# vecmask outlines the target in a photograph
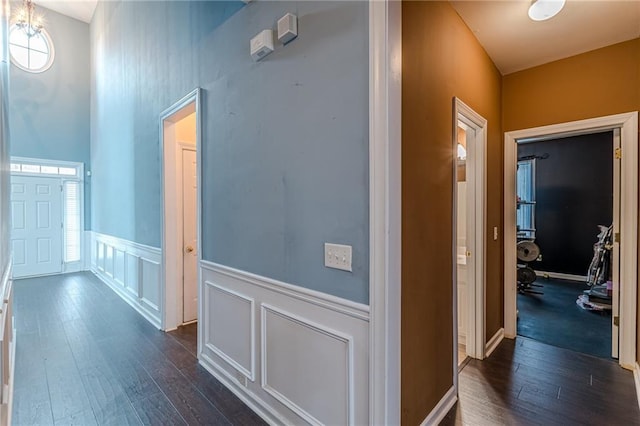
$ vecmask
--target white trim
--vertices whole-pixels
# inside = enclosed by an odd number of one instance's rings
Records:
[[[621,168],[621,209],[620,232],[622,237],[620,245],[620,338],[619,363],[624,368],[633,369],[636,359],[636,334],[638,239],[638,195],[637,191],[638,173],[638,111],[627,113],[509,132],[505,133],[504,162],[504,298],[505,337],[515,338],[517,321],[516,310],[516,282],[515,193],[515,166],[517,159],[516,140],[541,140],[569,135],[590,133],[621,128],[622,159]]]
[[[348,424],[352,425],[355,424],[354,417],[355,412],[354,403],[354,347],[353,336],[348,335],[332,329],[292,313],[268,304],[262,303],[261,308],[261,388],[285,406],[310,424],[319,426],[324,424],[301,407],[296,404],[287,397],[269,385],[267,371],[267,342],[266,315],[268,311],[278,315],[302,326],[321,333],[329,337],[346,343],[348,352],[347,359],[347,377],[348,412],[347,416],[349,420]]]
[[[7,425],[11,425],[13,396],[15,365],[15,355],[17,338],[13,314],[13,297],[12,262],[10,258],[1,278],[0,285],[2,300],[0,312],[0,353],[3,358],[6,353],[9,359],[0,359],[2,366],[8,366],[8,378],[2,373],[1,393],[2,399],[0,402],[0,417]]]
[[[176,140],[176,149],[172,152],[176,155],[172,159],[176,168],[174,184],[175,189],[177,213],[175,225],[176,239],[174,246],[177,250],[178,245],[183,250],[185,246],[184,235],[184,166],[183,160],[185,151],[195,152],[197,161],[197,148],[194,144],[190,144]],[[177,271],[176,277],[183,277],[182,281],[178,280],[176,290],[176,300],[179,302],[176,307],[176,317],[177,321],[176,326],[186,324],[184,320],[184,259],[182,250],[179,251],[181,255],[175,263]],[[189,322],[198,321],[197,311],[196,314],[196,319]],[[196,243],[199,239],[197,233],[196,235]],[[198,270],[197,260],[195,266]],[[195,189],[199,194],[199,188]],[[192,212],[198,215],[198,212]]]
[[[55,57],[55,47],[52,39],[50,35],[46,29],[42,27],[41,33],[44,37],[49,48],[49,54],[47,60],[43,66],[39,68],[35,69],[31,69],[19,63],[14,57],[11,53],[10,45],[7,49],[9,52],[10,62],[15,66],[25,72],[30,73],[37,74],[42,73],[50,69],[54,61]],[[9,33],[8,31],[9,39],[8,38],[10,44],[10,39],[11,33],[14,29],[18,31],[20,30],[16,28],[15,22],[9,26]],[[33,50],[32,48],[26,48],[29,50]]]
[[[370,297],[369,388],[369,424],[400,424],[401,414],[400,410],[401,292],[401,137],[402,18],[401,2],[369,0],[369,199],[370,243],[369,250],[370,278],[369,293]]]
[[[104,242],[117,249],[124,251],[128,248],[133,248],[137,250],[150,253],[154,258],[161,255],[161,249],[157,247],[146,245],[122,238],[100,233],[95,231],[87,231],[91,237]],[[155,263],[157,261],[149,259]]]
[[[24,163],[36,165],[52,166],[68,168],[78,168],[78,176],[61,175],[57,174],[35,173],[31,174],[26,172],[11,172],[21,175],[28,175],[52,177],[61,177],[67,180],[77,180],[84,181],[84,163],[80,162],[57,160],[45,159],[30,157],[10,156],[10,163]]]
[[[11,314],[13,306],[9,306],[9,304],[12,300],[13,287],[12,270],[12,263],[10,261],[3,274],[0,289],[2,291],[0,305],[0,343],[4,342],[5,338],[5,332],[7,329],[6,322],[13,319],[7,315]],[[2,349],[0,346],[0,354],[2,353]],[[7,308],[3,307],[6,302]],[[2,361],[0,356],[0,361]]]
[[[232,268],[201,259],[200,264],[201,268],[239,280],[247,282],[293,298],[313,304],[329,310],[367,321],[369,320],[369,307],[365,305],[335,296],[286,283],[269,278]]]
[[[544,278],[550,278],[566,280],[580,282],[584,283],[587,281],[587,277],[578,275],[561,273],[535,270],[536,276]]]
[[[487,343],[485,349],[485,357],[487,357],[488,358],[499,345],[505,337],[504,328],[500,328],[494,335]]]
[[[613,163],[613,214],[612,231],[614,236],[620,232],[621,183],[621,161],[614,158]],[[611,314],[613,318],[620,316],[620,275],[621,271],[619,266],[611,269],[612,293],[612,305]],[[620,344],[619,339],[619,325],[612,320],[610,324],[612,334],[611,349],[611,357],[618,359],[619,355]],[[615,242],[615,237],[614,242],[611,252],[611,264],[620,266],[620,244]],[[615,154],[616,150],[621,148],[620,144],[621,140],[620,129],[618,128],[613,130],[613,149]]]
[[[270,413],[271,417],[264,417],[272,424],[293,424],[313,422],[310,418],[300,417],[307,414],[319,421],[327,421],[314,400],[324,392],[327,400],[341,412],[339,424],[369,424],[369,323],[363,312],[352,309],[353,302],[337,298],[328,302],[326,295],[247,273],[228,271],[223,267],[217,269],[210,264],[201,266],[200,296],[204,307],[201,324],[203,329],[198,356],[200,363],[227,378],[226,384],[233,390],[238,390]],[[228,299],[215,306],[212,302],[216,296],[209,283],[218,285],[255,300],[255,336],[248,326],[248,313],[243,307],[237,322],[226,324],[220,320],[220,309],[229,309]],[[256,355],[256,381],[249,380],[232,364],[211,350],[207,343],[217,343],[211,339],[217,331],[230,340],[219,347],[238,349],[225,351],[241,365],[248,366],[249,340],[255,341]],[[286,346],[288,333],[299,333],[305,343],[305,347]],[[300,374],[306,375],[305,370],[313,380],[325,382],[319,389],[309,390],[305,382],[300,381]],[[271,364],[272,370],[265,372],[266,360],[277,360],[286,353],[292,356],[286,365]],[[307,357],[312,356],[324,360],[325,354],[328,360],[324,367],[328,371],[314,369],[318,362]],[[267,386],[263,387],[261,377],[268,372]],[[334,389],[341,392],[338,400],[335,393],[327,394]],[[266,321],[262,314],[263,306],[267,308]],[[307,341],[314,351],[309,353]],[[279,316],[272,318],[272,311]]]
[[[159,276],[161,271],[160,265],[161,253],[160,249],[119,238],[91,231],[87,231],[90,235],[91,242],[90,271],[147,320],[157,328],[161,330],[160,307],[145,297],[144,286],[143,262],[158,266]],[[116,257],[112,255],[112,261],[108,266],[105,262],[107,249],[120,251],[124,253],[125,275],[123,283],[115,277],[115,263]],[[138,286],[135,290],[131,288],[132,284],[129,280],[133,272],[128,270],[127,255],[135,259],[136,269],[135,280]],[[99,259],[98,245],[104,246],[104,259]]]
[[[456,391],[454,386],[452,386],[425,419],[421,422],[421,426],[427,426],[438,425],[444,418],[455,404],[457,401],[457,396]]]
[[[480,115],[458,98],[454,97],[453,105],[452,136],[452,145],[453,153],[457,152],[457,138],[458,120],[475,130],[475,139],[472,146],[467,147],[468,152],[474,156],[468,163],[474,179],[474,185],[473,189],[475,196],[474,215],[466,221],[473,220],[474,233],[472,237],[471,245],[467,242],[469,249],[473,255],[469,257],[473,271],[474,281],[472,286],[467,283],[467,306],[468,316],[467,333],[465,341],[467,355],[477,359],[483,359],[485,355],[485,324],[486,252],[486,175],[487,153],[487,131],[488,123],[486,119]],[[458,329],[457,325],[458,305],[457,297],[453,297],[453,344],[454,361],[453,366],[454,383],[457,389],[458,364],[457,360],[458,346]],[[453,295],[457,294],[457,226],[453,226],[452,240],[454,243],[452,249],[453,268],[452,273]],[[453,161],[453,185],[454,191],[452,199],[453,224],[457,224],[457,162]]]
[[[12,338],[10,353],[10,373],[9,382],[7,391],[8,395],[8,400],[6,404],[7,410],[7,425],[12,425],[13,401],[14,391],[15,373],[15,369],[16,357],[15,357],[17,345],[17,333],[14,325],[12,325]],[[11,317],[12,324],[14,323],[14,316]]]
[[[633,372],[635,388],[636,392],[636,396],[639,408],[640,408],[640,366],[636,361]]]
[[[205,354],[199,352],[199,364],[203,367],[237,397],[253,411],[269,424],[273,425],[280,424],[289,424],[290,422],[271,407],[265,404],[256,394],[246,387],[241,387],[237,379],[233,377],[225,370],[217,366],[214,360]]]
[[[244,367],[218,347],[210,343],[205,343],[206,346],[213,352],[250,380],[254,382],[255,378],[256,362],[255,337],[256,333],[255,328],[256,321],[255,316],[255,299],[251,298],[232,290],[216,284],[209,281],[205,281],[205,285],[212,287],[239,299],[243,300],[249,303],[251,312],[250,316],[251,330],[250,334],[251,342],[250,357],[251,355],[250,370]]]
[[[11,176],[52,178],[58,179],[63,187],[66,181],[78,182],[79,186],[79,198],[78,202],[80,206],[80,260],[72,262],[64,262],[66,252],[65,241],[65,228],[62,229],[62,271],[51,274],[41,274],[28,277],[53,275],[64,273],[78,272],[86,269],[88,260],[87,253],[88,245],[86,244],[85,215],[86,206],[85,203],[85,196],[84,163],[68,161],[44,159],[29,157],[12,156],[9,163],[23,163],[44,166],[75,168],[78,174],[74,176],[56,174],[36,173],[10,172]],[[65,216],[65,201],[64,192],[61,192],[61,218],[66,225]],[[23,276],[22,278],[27,278],[27,276]]]
[[[202,108],[201,104],[202,90],[198,87],[186,95],[160,114],[159,119],[161,179],[162,184],[161,235],[162,263],[161,274],[161,307],[162,329],[172,329],[183,323],[183,317],[182,270],[176,271],[170,278],[167,269],[177,264],[176,241],[168,242],[166,236],[168,227],[175,227],[176,223],[167,223],[166,183],[168,178],[165,171],[167,157],[165,151],[166,138],[165,133],[165,124],[171,123],[173,118],[184,118],[175,116],[186,110],[192,104],[196,115],[196,138],[195,143],[196,157],[197,191],[196,226],[198,263],[202,258],[201,249],[201,203],[202,125],[201,120]],[[198,300],[198,319],[202,311],[202,303]],[[200,271],[198,267],[198,285],[200,285]],[[171,286],[167,286],[168,281],[175,284]],[[201,331],[201,327],[198,327],[198,335]],[[172,142],[176,142],[173,138]]]

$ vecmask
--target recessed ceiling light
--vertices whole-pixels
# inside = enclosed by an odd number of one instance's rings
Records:
[[[533,0],[528,12],[530,18],[535,21],[541,21],[549,19],[553,17],[559,13],[564,6],[566,0]]]

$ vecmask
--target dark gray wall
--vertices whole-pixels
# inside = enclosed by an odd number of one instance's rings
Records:
[[[85,23],[38,6],[37,11],[45,17],[47,30],[53,42],[55,51],[54,62],[49,69],[41,73],[30,73],[22,70],[12,64],[10,68],[10,101],[11,155],[24,157],[81,162],[89,170],[90,150],[90,78],[89,25]],[[85,186],[85,228],[90,229],[90,209],[89,180]]]
[[[138,2],[100,2],[91,25],[92,62],[91,153],[93,176],[93,230],[153,246],[160,246],[161,190],[158,114],[197,86],[203,87],[203,259],[368,304],[368,6],[366,2],[260,1],[245,5],[239,2]],[[249,56],[249,40],[263,29],[274,28],[278,19],[287,12],[298,14],[299,37],[285,47],[278,44],[275,52],[257,64]],[[352,244],[354,273],[326,269],[323,265],[323,242]]]
[[[549,154],[549,158],[536,161],[536,220],[537,238],[536,243],[540,246],[543,260],[539,262],[533,262],[531,266],[536,270],[581,275],[587,275],[588,268],[593,255],[593,244],[597,241],[598,225],[610,225],[612,221],[613,191],[613,139],[612,131],[594,134],[518,145],[518,157]]]

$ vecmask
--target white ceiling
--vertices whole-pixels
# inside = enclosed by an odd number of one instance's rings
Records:
[[[640,0],[568,0],[562,11],[556,16],[546,21],[536,22],[529,19],[527,13],[531,0],[486,1],[488,0],[464,1],[451,0],[452,5],[475,35],[503,75],[621,42],[640,37]]]
[[[33,0],[36,5],[36,9],[40,6],[79,20],[88,23],[90,23],[97,4],[97,0]],[[46,20],[46,11],[44,14]]]
[[[555,17],[547,21],[535,22],[528,18],[527,11],[531,0],[484,0],[466,1],[450,0],[453,6],[483,46],[502,74],[507,74],[620,42],[640,37],[640,0],[568,0],[562,11]],[[38,5],[85,22],[90,23],[97,4],[97,0],[36,0]]]

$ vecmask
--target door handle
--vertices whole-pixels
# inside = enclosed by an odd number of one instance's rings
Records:
[[[192,253],[194,250],[195,249],[191,246],[187,246],[185,249],[185,252],[188,253]]]

